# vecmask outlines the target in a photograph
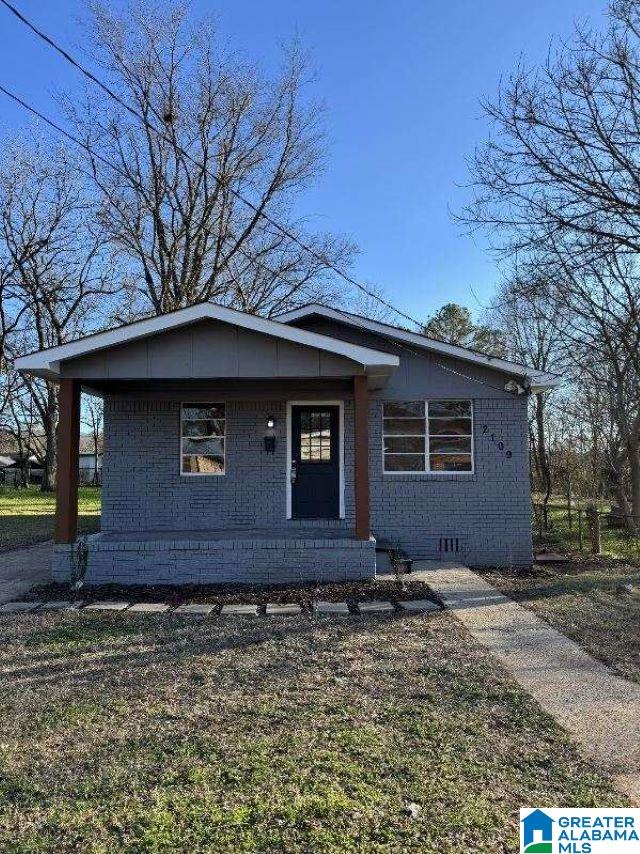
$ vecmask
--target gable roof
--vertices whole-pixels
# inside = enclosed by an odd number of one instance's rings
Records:
[[[277,320],[283,323],[294,324],[298,321],[313,316],[321,316],[357,328],[366,330],[397,342],[411,345],[435,353],[469,363],[487,367],[527,382],[533,392],[549,390],[560,384],[560,377],[554,374],[534,370],[533,368],[500,358],[487,355],[462,346],[447,343],[413,332],[342,310],[335,309],[318,303],[312,303],[277,316]]]
[[[18,358],[15,365],[18,370],[40,376],[55,378],[60,375],[60,363],[69,359],[73,359],[207,319],[224,322],[238,327],[344,357],[362,365],[367,374],[388,374],[398,367],[400,361],[397,356],[370,348],[352,344],[335,338],[304,330],[279,322],[211,303],[205,302],[101,332],[91,334],[72,342],[38,351]]]

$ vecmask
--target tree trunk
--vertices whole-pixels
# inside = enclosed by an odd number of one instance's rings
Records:
[[[94,433],[94,467],[92,483],[95,487],[100,485],[99,481],[98,464],[99,459],[98,442],[98,437],[96,433]]]
[[[537,442],[538,464],[542,480],[543,496],[543,504],[542,508],[543,516],[543,524],[545,532],[549,530],[548,509],[548,504],[550,499],[552,486],[550,465],[547,451],[546,442],[545,403],[543,393],[539,392],[535,396],[535,415]]]
[[[637,536],[640,529],[640,448],[636,445],[629,449],[630,492],[631,517],[628,521],[628,529],[633,535]]]
[[[43,474],[41,486],[41,492],[51,492],[55,490],[57,465],[57,433],[58,411],[57,388],[51,383],[47,383],[47,405],[43,420],[43,424],[45,435],[45,450],[43,464]]]
[[[600,521],[598,511],[596,505],[589,505],[586,510],[590,534],[591,542],[591,551],[593,555],[601,555],[601,536]]]

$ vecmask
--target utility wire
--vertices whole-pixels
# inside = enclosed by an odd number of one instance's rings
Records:
[[[140,113],[130,105],[111,88],[61,46],[51,37],[39,28],[8,0],[0,0],[1,4],[32,32],[73,66],[81,73],[150,130],[165,141],[175,146],[182,156],[189,160],[200,169],[204,170],[220,187],[224,184],[221,179],[179,145],[166,133],[152,124]],[[277,221],[252,201],[229,185],[224,185],[233,195],[274,228],[348,283],[395,313],[419,327],[423,324],[419,321],[402,311],[348,274],[296,235],[288,228]]]
[[[48,126],[83,150],[100,161],[122,177],[131,180],[129,176],[121,168],[99,153],[94,151],[89,145],[31,105],[15,93],[0,84],[0,92]],[[311,298],[316,297],[313,293],[291,281],[275,270],[240,247],[236,250],[248,261],[272,276],[279,279],[289,287]]]
[[[13,92],[0,83],[0,92],[78,147],[86,151],[125,178],[125,172],[107,158],[93,151],[89,145],[68,131]],[[429,362],[439,369],[461,377],[469,381],[503,392],[504,388],[497,387],[478,378],[467,375],[448,367],[428,356],[396,339],[388,337],[381,333],[375,333],[391,346],[399,349],[417,358]],[[240,253],[249,261],[267,272],[271,275],[278,278],[290,287],[295,287],[295,283],[290,282],[284,276],[250,255],[240,248]],[[311,295],[302,286],[299,291]],[[366,327],[358,324],[358,328],[367,331]]]
[[[4,86],[0,83],[0,92],[51,128],[122,176],[128,178],[125,172],[107,158],[95,151],[85,142],[70,132],[28,103],[22,98]],[[388,344],[424,361],[427,361],[439,369],[467,380],[504,393],[504,387],[498,387],[476,377],[473,377],[450,368],[417,350],[395,339],[388,337],[381,333],[376,333]],[[295,283],[291,282],[275,270],[239,248],[239,252],[250,262],[282,281],[290,287],[295,287]],[[6,0],[0,0],[3,5],[10,7]],[[302,287],[298,289],[305,294],[310,294]],[[18,11],[11,9],[20,17]],[[379,300],[386,305],[385,300]],[[364,326],[357,327],[366,330]]]

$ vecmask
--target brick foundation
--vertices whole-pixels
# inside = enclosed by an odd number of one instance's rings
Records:
[[[129,541],[106,539],[97,536],[90,541],[85,582],[89,584],[111,583],[144,585],[161,584],[200,584],[251,583],[270,584],[351,580],[375,577],[375,540],[363,541],[344,538],[321,538],[253,539],[246,536],[236,539],[227,537],[219,540],[193,538]],[[54,555],[54,577],[56,581],[69,580],[73,569],[73,546],[57,546]]]

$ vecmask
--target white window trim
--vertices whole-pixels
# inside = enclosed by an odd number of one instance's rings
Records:
[[[179,446],[179,469],[180,477],[224,477],[226,473],[227,431],[227,405],[226,401],[214,401],[210,400],[201,402],[188,399],[180,402]],[[183,435],[184,407],[189,404],[201,404],[203,409],[208,406],[223,405],[225,410],[224,425],[224,433],[222,437],[215,438],[223,438],[223,472],[187,472],[183,471],[183,457],[191,455],[183,454],[182,447]]]
[[[430,458],[429,443],[430,437],[429,426],[428,399],[423,401],[424,406],[425,429],[424,434],[395,434],[393,438],[419,437],[423,436],[425,440],[425,470],[411,471],[390,471],[385,469],[384,430],[384,404],[403,401],[383,400],[381,408],[382,428],[382,470],[384,475],[394,476],[429,477],[441,477],[462,476],[469,477],[475,474],[475,434],[474,423],[475,401],[471,398],[458,398],[452,399],[439,397],[431,400],[436,401],[445,401],[449,403],[464,402],[469,402],[471,406],[471,469],[467,471],[433,471],[430,467]],[[459,455],[454,452],[442,452],[442,455]],[[406,456],[418,456],[420,455],[407,452]],[[419,402],[410,400],[404,399],[408,402]],[[445,436],[441,438],[449,438]]]
[[[345,506],[344,493],[345,489],[344,466],[344,400],[294,400],[287,401],[286,408],[286,502],[286,516],[287,520],[293,519],[292,510],[292,495],[291,472],[292,450],[292,406],[338,406],[338,422],[339,434],[338,439],[339,461],[339,519],[345,519]]]

